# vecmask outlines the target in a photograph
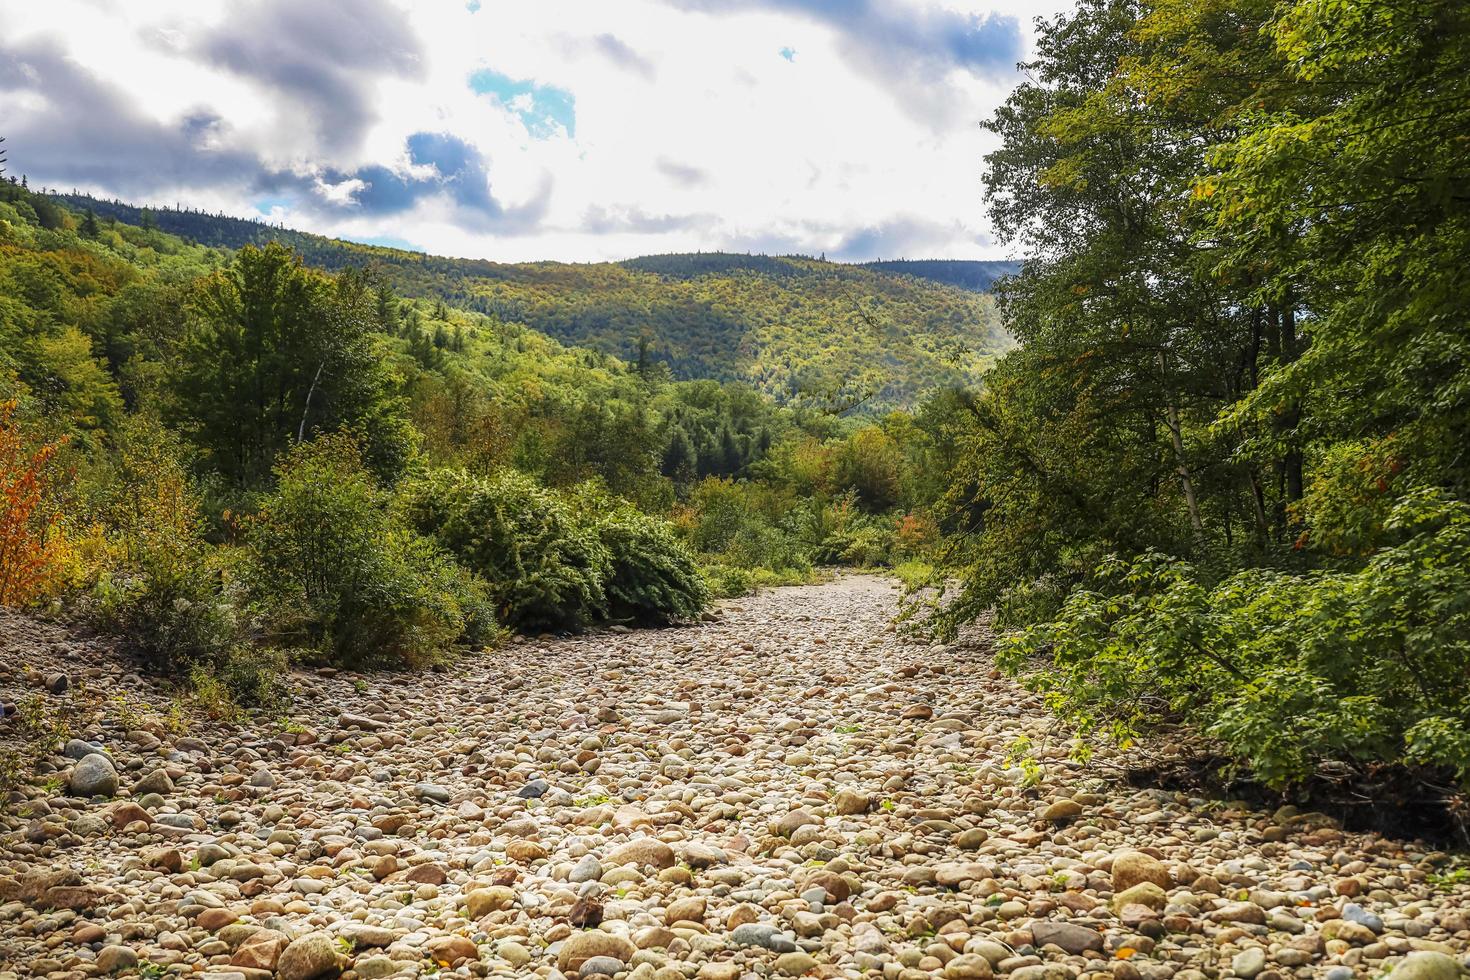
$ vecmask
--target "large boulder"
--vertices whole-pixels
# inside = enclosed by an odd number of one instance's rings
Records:
[[[620,936],[599,930],[588,930],[573,935],[564,941],[558,955],[558,968],[564,973],[577,973],[584,962],[595,957],[609,957],[625,964],[634,956],[636,949],[631,941]]]
[[[1055,945],[1069,954],[1077,955],[1090,950],[1102,951],[1104,945],[1102,935],[1094,929],[1064,921],[1038,920],[1032,923],[1031,930],[1036,946]]]
[[[1113,892],[1120,893],[1146,881],[1166,890],[1172,885],[1170,874],[1162,862],[1146,854],[1130,850],[1118,853],[1113,859],[1111,870]]]
[[[110,797],[116,793],[119,783],[118,774],[111,760],[101,753],[92,753],[83,757],[73,769],[69,783],[71,796],[90,798],[99,796]]]
[[[1388,974],[1387,980],[1460,980],[1461,974],[1459,965],[1453,957],[1440,952],[1428,951],[1412,952]]]
[[[230,961],[230,965],[268,971],[274,970],[281,958],[283,951],[288,945],[287,937],[278,931],[262,928],[245,939],[235,951]]]
[[[652,837],[640,837],[617,847],[608,854],[602,864],[608,866],[614,866],[630,864],[665,869],[673,866],[677,862],[672,847]]]
[[[276,969],[279,980],[312,980],[332,974],[340,968],[339,954],[333,938],[328,933],[318,932],[301,936],[290,943],[280,954]]]

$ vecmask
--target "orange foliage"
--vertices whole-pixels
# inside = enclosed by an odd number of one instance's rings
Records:
[[[0,605],[22,606],[45,594],[59,569],[59,540],[53,532],[59,515],[40,511],[48,488],[46,470],[51,459],[65,440],[43,446],[35,451],[28,448],[14,419],[16,401],[0,402]]]
[[[937,536],[937,529],[932,521],[924,515],[909,513],[898,518],[895,529],[896,544],[903,553],[909,554],[916,553],[930,546]]]

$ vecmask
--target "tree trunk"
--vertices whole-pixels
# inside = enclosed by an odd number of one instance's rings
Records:
[[[1182,440],[1180,417],[1177,405],[1172,398],[1167,396],[1166,419],[1176,460],[1176,471],[1179,477],[1189,513],[1191,526],[1197,539],[1202,539],[1204,531],[1190,468],[1187,461]],[[1167,379],[1167,370],[1164,352],[1160,350],[1157,359],[1162,378]],[[1164,386],[1167,392],[1167,380]]]
[[[325,358],[319,364],[306,397],[296,439],[298,445],[304,440],[304,430],[313,396],[325,363]]]

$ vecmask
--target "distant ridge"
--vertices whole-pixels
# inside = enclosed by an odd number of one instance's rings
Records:
[[[1020,272],[1020,263],[1006,260],[990,260],[901,259],[857,263],[863,267],[886,273],[908,275],[956,286],[978,292],[989,292],[996,280]]]
[[[429,299],[539,331],[568,346],[585,347],[633,362],[664,363],[674,378],[745,382],[783,403],[798,401],[861,405],[869,412],[911,406],[936,389],[977,386],[987,366],[1014,343],[1001,325],[986,287],[1015,267],[1008,263],[933,260],[849,264],[804,256],[700,252],[642,256],[621,262],[574,263],[547,261],[512,263],[445,257],[381,245],[339,240],[251,220],[178,208],[149,209],[77,194],[51,195],[57,202],[79,212],[90,210],[101,220],[154,228],[207,247],[232,250],[275,241],[293,248],[307,264],[331,271],[366,267],[403,296]]]
[[[276,241],[295,247],[313,263],[330,268],[361,264],[365,249],[383,259],[393,256],[429,255],[422,252],[317,235],[261,221],[182,208],[149,208],[74,193],[49,195],[62,204],[78,210],[92,209],[99,217],[110,217],[128,224],[143,224],[145,211],[158,229],[210,247],[238,249],[247,245]],[[798,274],[801,269],[789,260],[820,261],[810,256],[713,252],[649,254],[616,263],[629,268],[678,279],[745,271],[777,276]],[[1019,271],[1019,262],[987,260],[902,259],[851,263],[840,263],[887,274],[905,275],[979,292],[988,292],[996,280]],[[477,259],[452,259],[479,273],[492,275],[495,268],[530,263],[503,263]],[[340,243],[351,246],[351,256],[322,254],[327,243]]]

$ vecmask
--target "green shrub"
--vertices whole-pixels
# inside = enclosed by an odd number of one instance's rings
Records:
[[[936,578],[936,570],[934,566],[918,560],[909,560],[893,565],[892,574],[899,579],[907,590],[913,591],[934,585]]]
[[[869,568],[888,563],[894,544],[894,525],[890,519],[861,511],[856,491],[848,491],[831,500],[813,499],[800,511],[800,536],[813,563],[827,565],[846,565]]]
[[[429,541],[402,524],[364,466],[354,440],[334,434],[294,448],[277,467],[278,488],[266,498],[249,534],[248,589],[267,619],[276,642],[314,650],[334,662],[412,666],[431,661],[456,641],[480,642],[495,629],[484,586]]]
[[[732,598],[751,594],[756,588],[754,573],[750,570],[726,565],[713,564],[700,566],[700,572],[705,582],[708,593],[715,598]]]
[[[143,658],[148,670],[178,679],[186,676],[197,666],[213,664],[224,658],[237,640],[240,631],[237,612],[224,595],[221,570],[202,553],[186,561],[150,555],[128,568],[105,572],[94,585],[92,610],[100,627],[125,639]]]
[[[693,489],[687,507],[681,510],[678,519],[691,546],[697,553],[712,557],[714,563],[749,569],[793,570],[804,574],[810,570],[811,559],[797,532],[796,502],[790,495],[761,484],[712,477],[704,480]]]
[[[611,619],[656,622],[696,617],[708,601],[708,589],[690,553],[675,535],[668,522],[645,515],[627,503],[616,500],[597,487],[584,484],[570,499],[583,519],[591,521],[610,558],[604,583],[608,615]]]
[[[603,587],[613,560],[595,529],[578,519],[563,498],[516,471],[506,471],[484,480],[461,471],[440,469],[406,486],[401,496],[402,510],[418,532],[429,536],[484,579],[503,623],[523,631],[579,629],[607,615],[607,597]]]
[[[184,468],[181,442],[149,417],[130,417],[114,436],[114,453],[83,482],[81,490],[89,502],[90,531],[78,537],[78,577],[91,587],[89,609],[98,626],[123,638],[140,654],[149,670],[179,681],[197,669],[210,669],[227,657],[243,631],[238,612],[226,593],[228,555],[208,546],[196,494]]]
[[[188,699],[195,707],[214,718],[233,718],[238,712],[238,706],[266,708],[279,707],[287,698],[283,682],[290,667],[289,658],[285,651],[269,647],[250,647],[241,645],[232,648],[221,658],[212,664],[195,666],[187,678]]]
[[[1073,591],[1055,619],[1008,634],[1002,645],[1002,664],[1023,674],[1083,733],[1103,731],[1125,741],[1160,721],[1182,721],[1212,737],[1234,758],[1276,787],[1306,778],[1323,761],[1410,763],[1439,768],[1470,787],[1470,696],[1464,681],[1470,646],[1470,508],[1427,492],[1405,494],[1382,525],[1391,542],[1357,570],[1290,573],[1261,569],[1240,571],[1212,586],[1189,564],[1152,553],[1130,563],[1112,560],[1099,572],[1103,587]]]

